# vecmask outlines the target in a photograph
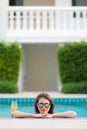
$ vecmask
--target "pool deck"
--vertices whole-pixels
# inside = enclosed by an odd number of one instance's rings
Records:
[[[35,119],[32,118],[18,119],[4,118],[0,118],[0,130],[87,130],[87,118],[77,118],[73,119],[65,118],[53,118],[55,119],[50,118],[46,119],[47,118],[43,119],[38,118],[40,119],[35,118]],[[22,92],[24,93],[14,94],[0,94],[0,98],[4,98],[19,97],[19,98],[23,97],[27,98],[25,97],[34,98],[41,92]],[[61,98],[87,98],[87,95],[85,94],[64,94],[56,92],[47,92],[51,97],[58,98],[58,97]]]
[[[28,119],[0,119],[0,130],[21,130],[19,129],[24,130],[87,130],[87,119],[77,119],[79,118],[75,119],[66,119],[62,118],[58,119],[39,119],[41,118],[37,119],[30,119],[26,118]]]

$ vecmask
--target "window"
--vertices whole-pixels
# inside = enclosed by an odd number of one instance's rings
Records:
[[[72,6],[87,6],[87,0],[72,0]]]
[[[23,4],[23,0],[9,0],[9,5],[12,6],[22,6]]]

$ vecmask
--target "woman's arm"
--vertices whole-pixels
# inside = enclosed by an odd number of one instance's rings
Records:
[[[33,118],[34,116],[34,114],[27,113],[19,111],[15,111],[11,113],[11,116],[17,118]]]
[[[62,118],[75,118],[77,116],[76,112],[72,111],[67,111],[65,112],[64,112],[53,114],[53,118],[59,118],[57,117]]]
[[[41,118],[48,117],[52,118],[50,117],[55,118],[75,118],[77,114],[75,113],[77,112],[71,111],[64,112],[53,114],[32,114],[19,111],[15,111],[11,113],[11,116],[17,118]]]
[[[19,111],[15,111],[11,113],[11,116],[17,118],[43,118],[47,116],[49,114],[39,114],[41,113],[37,114],[32,114]]]

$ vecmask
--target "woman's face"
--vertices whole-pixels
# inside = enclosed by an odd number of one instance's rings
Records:
[[[49,112],[51,105],[48,99],[42,98],[40,98],[37,105],[38,109],[41,114],[47,114]]]

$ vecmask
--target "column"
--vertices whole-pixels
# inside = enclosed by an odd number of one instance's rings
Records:
[[[7,28],[8,23],[7,14],[8,16],[7,12],[8,14],[7,9],[9,4],[9,0],[0,0],[0,42],[2,40],[6,41],[6,34],[7,36],[6,32],[7,34]]]
[[[23,78],[23,67],[21,62],[19,73],[18,85],[19,91],[20,92],[24,91],[23,90],[23,83],[22,85],[23,81],[22,82]]]
[[[20,64],[20,68],[19,72],[18,83],[19,92],[23,92],[24,88],[24,66],[23,62],[24,58],[24,54],[22,54],[23,58],[22,56],[22,60]],[[24,53],[23,50],[23,45],[22,43],[20,47],[22,48],[22,53]]]
[[[61,6],[59,7],[64,6],[72,6],[72,0],[55,0],[55,6]]]

